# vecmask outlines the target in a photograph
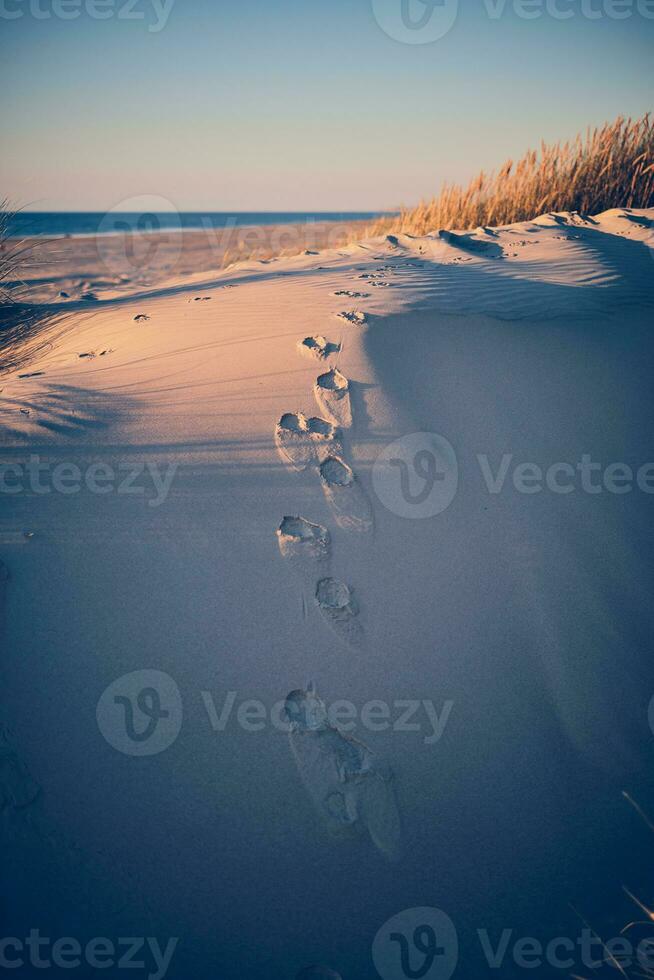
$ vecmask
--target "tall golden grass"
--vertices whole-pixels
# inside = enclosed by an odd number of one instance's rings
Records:
[[[482,172],[466,186],[446,185],[437,196],[410,209],[402,209],[397,217],[379,220],[368,229],[370,234],[404,233],[421,235],[440,229],[471,229],[481,225],[500,225],[529,220],[545,212],[568,211],[595,214],[614,207],[649,207],[654,205],[654,125],[648,113],[636,120],[622,117],[579,135],[571,143],[541,144],[540,151],[530,150],[518,161],[509,160],[495,173]]]

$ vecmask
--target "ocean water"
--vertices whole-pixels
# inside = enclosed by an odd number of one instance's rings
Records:
[[[142,232],[192,230],[303,223],[316,224],[327,222],[349,222],[359,220],[368,220],[379,216],[384,212],[276,212],[272,211],[256,212],[116,212],[32,212],[19,213],[11,217],[9,224],[9,234],[14,237],[35,236],[63,236],[123,233],[127,231]]]

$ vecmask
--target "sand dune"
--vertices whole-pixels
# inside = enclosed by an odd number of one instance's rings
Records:
[[[591,218],[556,213],[510,227],[379,240],[145,285],[94,284],[97,301],[70,300],[66,331],[29,364],[0,378],[0,419],[6,487],[0,514],[0,560],[4,565],[3,716],[20,750],[20,767],[41,786],[46,817],[84,850],[132,870],[157,922],[194,941],[177,953],[178,970],[215,962],[219,976],[286,975],[339,949],[349,977],[367,976],[368,946],[361,940],[398,909],[427,903],[483,928],[530,927],[567,914],[571,888],[547,856],[565,840],[578,849],[577,895],[593,862],[607,860],[607,889],[642,874],[627,847],[611,851],[623,818],[618,795],[627,784],[648,800],[652,737],[648,724],[652,614],[646,543],[652,535],[652,443],[654,212],[614,210]],[[274,704],[313,677],[324,700],[455,702],[440,741],[426,745],[426,730],[364,730],[366,745],[388,760],[402,817],[403,853],[400,872],[363,840],[326,841],[283,734],[273,728],[211,730],[201,692]],[[175,743],[153,759],[129,759],[106,743],[95,722],[98,699],[115,678],[147,668],[169,673],[182,692],[185,722]],[[535,876],[542,882],[543,907],[516,910],[508,898]],[[324,879],[344,881],[341,908],[322,909],[318,937],[314,925]],[[446,441],[454,455],[431,449],[422,432]],[[400,441],[388,467],[378,462],[385,448]],[[257,916],[243,914],[258,893],[263,895]],[[230,846],[237,839],[252,842],[249,856]]]

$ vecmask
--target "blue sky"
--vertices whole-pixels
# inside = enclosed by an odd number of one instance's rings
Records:
[[[525,19],[511,0],[492,18],[487,11],[490,0],[461,0],[452,29],[433,43],[405,44],[383,32],[372,3],[401,5],[402,0],[240,0],[175,0],[162,30],[147,30],[165,22],[155,10],[164,0],[130,0],[133,19],[126,19],[126,0],[99,0],[109,19],[94,20],[86,6],[93,0],[62,0],[77,17],[68,21],[52,15],[52,0],[0,0],[0,66],[4,90],[3,126],[6,136],[0,170],[0,193],[37,209],[106,209],[141,193],[163,197],[178,209],[249,210],[374,209],[412,203],[435,192],[443,180],[464,180],[546,140],[563,138],[622,113],[638,116],[650,107],[654,88],[654,0],[618,0],[584,0],[586,8],[601,13],[595,20],[584,15],[580,0],[556,0],[557,9],[573,13],[563,21],[543,10],[537,19]],[[421,0],[410,0],[416,17],[426,10]]]

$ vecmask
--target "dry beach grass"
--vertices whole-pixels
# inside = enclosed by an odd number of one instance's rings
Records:
[[[563,144],[541,145],[540,151],[530,150],[518,161],[509,160],[495,173],[480,172],[468,185],[446,185],[436,197],[374,222],[313,222],[274,226],[233,227],[185,232],[180,236],[164,231],[145,236],[133,235],[133,246],[126,250],[121,236],[79,236],[51,239],[11,239],[6,236],[12,212],[6,201],[0,203],[0,313],[6,324],[8,306],[18,301],[42,304],[56,302],[63,296],[78,300],[86,288],[150,286],[173,276],[223,269],[246,260],[266,261],[300,252],[336,248],[367,238],[402,233],[421,236],[443,229],[470,229],[480,226],[499,226],[532,219],[545,212],[571,211],[594,215],[612,208],[646,208],[654,205],[654,124],[648,114],[637,120],[619,118]]]
[[[8,232],[14,212],[6,199],[0,202],[0,375],[28,362],[31,358],[45,349],[50,341],[50,330],[61,318],[56,311],[24,301],[29,299],[28,290],[24,278],[36,264],[35,253],[39,243],[32,239],[9,237]]]
[[[13,289],[22,272],[25,268],[32,250],[25,239],[8,237],[9,228],[15,213],[11,208],[10,203],[6,200],[0,200],[0,303],[4,304],[11,301]]]
[[[467,186],[444,186],[439,195],[413,208],[403,209],[398,217],[379,221],[369,229],[369,234],[405,233],[420,236],[439,229],[471,229],[481,225],[502,225],[528,220],[545,212],[574,211],[593,214],[617,207],[650,207],[654,202],[654,124],[647,114],[636,120],[619,118],[563,144],[541,144],[540,151],[530,150],[518,161],[509,160],[495,173],[480,172]]]

